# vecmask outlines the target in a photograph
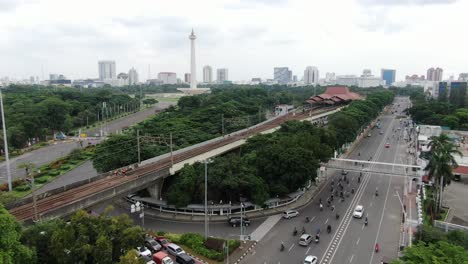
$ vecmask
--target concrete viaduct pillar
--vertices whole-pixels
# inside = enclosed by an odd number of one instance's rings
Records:
[[[151,186],[147,188],[148,191],[152,198],[158,199],[158,201],[161,197],[162,193],[163,182],[164,180],[163,178],[159,178],[154,181],[154,185]]]

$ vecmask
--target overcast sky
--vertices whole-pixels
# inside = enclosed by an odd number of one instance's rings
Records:
[[[153,78],[159,71],[174,71],[181,77],[190,70],[190,44],[188,36],[193,27],[197,36],[196,44],[198,80],[202,79],[202,65],[210,65],[214,68],[229,68],[229,80],[248,80],[253,77],[272,78],[274,66],[287,66],[301,79],[306,65],[318,66],[321,78],[328,72],[339,74],[360,74],[364,68],[370,68],[375,75],[380,75],[380,68],[393,68],[397,70],[397,80],[409,74],[426,74],[427,67],[438,66],[444,68],[444,78],[452,74],[457,77],[459,72],[468,72],[468,39],[467,0],[183,0],[150,0],[146,1],[94,0],[0,0],[0,77],[26,78],[32,75],[42,77],[42,66],[47,79],[48,73],[61,73],[72,79],[98,76],[97,61],[107,59],[116,60],[117,72],[127,72],[132,66],[137,68],[141,79],[147,79],[149,63]]]

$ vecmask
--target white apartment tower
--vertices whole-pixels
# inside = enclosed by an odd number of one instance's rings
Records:
[[[213,71],[211,66],[207,65],[203,67],[203,82],[206,83],[212,83],[213,79]]]
[[[219,68],[221,69],[217,69],[217,82],[221,84],[228,80],[228,69],[226,68]]]
[[[135,68],[132,67],[129,71],[128,74],[128,81],[129,85],[135,85],[137,84],[139,80],[138,79],[138,74]]]
[[[115,61],[107,60],[103,61],[98,61],[99,79],[102,80],[115,80],[116,78],[116,65]]]
[[[304,72],[304,83],[307,84],[318,84],[319,80],[319,72],[317,68],[318,67],[311,66],[307,66]]]

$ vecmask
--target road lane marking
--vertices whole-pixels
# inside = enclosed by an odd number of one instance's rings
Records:
[[[351,263],[354,257],[354,254],[353,254],[350,259],[349,262]]]
[[[372,207],[373,203],[374,202],[371,202],[369,207]]]
[[[358,245],[360,241],[360,236],[356,242],[356,245]]]
[[[362,231],[364,229],[365,225],[364,223],[362,226]]]
[[[310,248],[309,246],[305,254],[306,255],[307,255],[310,249]]]
[[[348,228],[351,221],[351,212],[356,204],[358,203],[362,196],[367,185],[370,180],[372,172],[367,172],[364,176],[364,180],[362,184],[358,187],[357,195],[353,197],[348,208],[347,208],[345,217],[343,217],[340,223],[340,231]],[[334,245],[330,244],[326,250],[326,255],[322,262],[323,263],[333,262],[332,261],[336,253]],[[383,153],[384,147],[384,141],[382,140],[376,151],[374,156],[377,156],[377,161]],[[332,241],[337,241],[337,248],[338,248],[343,238],[340,232],[334,234]],[[394,122],[395,118],[392,118],[390,125]],[[375,167],[375,164],[372,164],[370,168]],[[389,133],[388,129],[384,137]]]
[[[291,250],[294,246],[296,244],[292,244],[288,250],[288,252],[291,251]]]
[[[314,221],[315,217],[315,215],[310,221],[310,222]]]
[[[329,220],[328,217],[324,224],[327,224]]]

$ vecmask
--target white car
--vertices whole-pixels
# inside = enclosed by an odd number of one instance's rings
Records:
[[[303,264],[318,264],[318,258],[315,256],[310,255],[306,256],[306,257]]]
[[[299,244],[299,245],[303,246],[307,246],[311,243],[312,239],[312,236],[308,234],[304,234],[300,237]]]
[[[354,208],[353,217],[358,218],[362,218],[364,210],[364,207],[361,205],[357,205],[355,209]]]
[[[137,249],[139,256],[147,256],[151,257],[152,255],[151,251],[147,248],[144,246],[140,247],[137,247]]]
[[[291,210],[283,212],[283,218],[288,219],[293,218],[291,217],[295,217],[299,215],[299,212],[298,211]]]
[[[182,248],[175,244],[171,243],[169,244],[168,244],[166,248],[169,254],[174,255],[172,256],[176,256],[183,253],[186,253]]]

